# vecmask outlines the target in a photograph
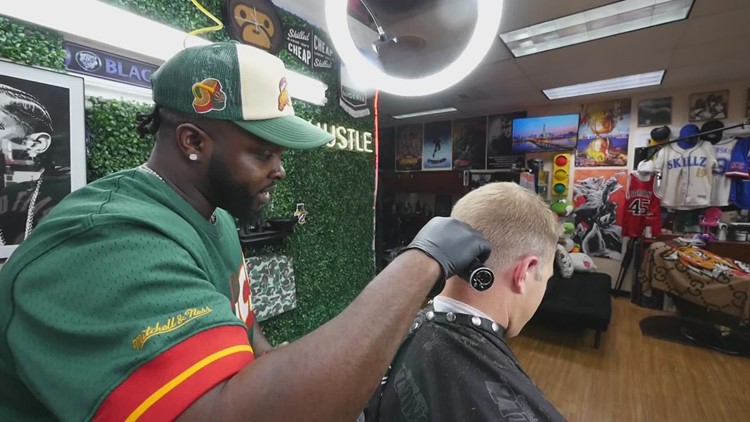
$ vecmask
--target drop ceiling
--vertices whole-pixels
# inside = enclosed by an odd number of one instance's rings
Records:
[[[386,94],[381,96],[381,114],[385,124],[393,122],[388,116],[444,107],[456,107],[462,112],[450,116],[477,115],[516,110],[553,103],[541,93],[545,89],[664,69],[667,71],[661,89],[670,89],[747,79],[750,74],[750,52],[747,47],[750,36],[750,0],[696,0],[692,12],[687,20],[615,36],[520,58],[514,58],[499,37],[480,66],[458,85],[436,95],[418,98],[404,98]],[[425,67],[442,63],[456,56],[464,37],[460,27],[467,14],[454,10],[452,22],[458,22],[458,27],[446,32],[435,16],[445,16],[446,8],[456,4],[455,0],[423,0],[408,2],[413,6],[405,9],[403,0],[368,0],[369,4],[385,29],[399,35],[410,35],[414,52],[381,52],[395,63],[400,59],[407,61],[418,57]],[[506,0],[499,34],[612,3],[604,0]],[[276,4],[321,27],[326,27],[323,12],[324,0],[275,0]],[[573,99],[580,102],[623,95],[616,93]],[[659,87],[628,91],[626,95],[657,90]],[[420,38],[426,45],[420,46]]]

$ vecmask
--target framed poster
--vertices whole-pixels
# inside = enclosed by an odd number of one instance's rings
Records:
[[[719,120],[726,119],[728,116],[729,90],[691,94],[689,98],[689,121],[694,122],[712,120]]]
[[[524,159],[523,154],[519,155],[513,153],[512,146],[513,136],[512,138],[513,120],[517,118],[524,118],[528,115],[526,111],[522,111],[504,114],[494,115],[488,117],[487,165],[486,169],[507,169],[512,168],[518,161],[519,156],[522,164]]]
[[[671,96],[666,98],[650,99],[640,101],[638,105],[638,127],[659,126],[663,126],[671,124],[672,118],[672,100]]]
[[[452,156],[451,121],[438,122],[428,123],[424,125],[424,134],[422,160],[422,166],[423,170],[446,170],[450,171],[452,167]]]
[[[397,127],[396,140],[396,171],[417,171],[422,170],[422,158],[423,124],[414,124],[410,125]]]
[[[478,117],[454,120],[452,129],[453,149],[453,170],[470,170],[485,169],[486,162],[487,122],[487,116]]]
[[[82,78],[65,74],[4,61],[0,61],[0,140],[2,148],[0,168],[3,174],[0,180],[0,258],[7,258],[28,235],[44,216],[48,214],[66,195],[86,184],[86,163],[84,109],[84,83]]]
[[[580,245],[583,252],[590,256],[608,258],[616,260],[622,260],[622,222],[624,214],[625,194],[627,179],[627,169],[575,169],[574,176],[573,199],[575,207],[575,230],[573,239],[576,244]]]
[[[620,99],[612,101],[583,106],[580,118],[579,135],[576,151],[576,167],[627,166],[631,116],[631,99]]]

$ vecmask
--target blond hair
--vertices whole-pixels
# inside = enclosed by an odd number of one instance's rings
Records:
[[[514,183],[506,182],[486,184],[464,196],[455,204],[451,216],[471,226],[483,234],[491,242],[493,249],[488,264],[501,268],[505,268],[524,256],[532,255],[544,260],[552,259],[555,253],[557,240],[562,232],[562,226],[547,204],[536,194]]]

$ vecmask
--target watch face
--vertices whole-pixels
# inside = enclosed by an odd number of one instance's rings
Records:
[[[283,37],[283,26],[274,6],[269,0],[225,0],[223,10],[225,24],[230,37],[240,42],[260,48],[273,54],[277,54],[282,45]]]

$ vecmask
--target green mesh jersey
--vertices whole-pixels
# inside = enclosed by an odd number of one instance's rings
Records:
[[[254,356],[249,340],[254,319],[250,303],[250,288],[234,221],[227,213],[218,210],[215,224],[210,223],[161,180],[143,171],[129,170],[103,178],[69,195],[52,210],[0,270],[0,421],[31,420],[172,420],[185,410],[192,402],[251,362]]]

